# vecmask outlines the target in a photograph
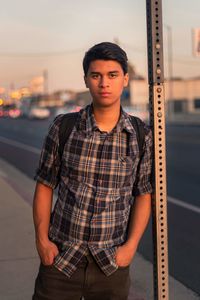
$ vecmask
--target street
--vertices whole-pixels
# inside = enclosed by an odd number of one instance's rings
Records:
[[[200,271],[198,265],[200,249],[200,241],[199,236],[200,220],[199,216],[200,210],[199,200],[200,190],[200,160],[199,156],[200,150],[200,126],[183,126],[167,125],[167,171],[168,193],[169,198],[168,207],[169,243],[169,270],[170,274],[185,285],[189,287],[200,295],[200,283],[199,285]],[[37,167],[41,146],[49,125],[49,121],[40,121],[21,119],[6,119],[0,119],[0,157],[6,160],[27,175],[32,178]],[[138,251],[146,258],[152,261],[151,223],[149,226],[141,243]]]

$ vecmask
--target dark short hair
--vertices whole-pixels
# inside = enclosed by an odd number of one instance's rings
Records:
[[[125,51],[120,47],[117,44],[109,42],[103,42],[98,44],[97,44],[90,48],[85,54],[83,61],[83,68],[85,76],[87,75],[89,67],[91,62],[97,60],[113,60],[118,62],[121,66],[125,75],[128,71],[128,59]]]

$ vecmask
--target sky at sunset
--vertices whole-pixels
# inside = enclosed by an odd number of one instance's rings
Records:
[[[6,0],[0,0],[0,86],[9,89],[10,85],[16,88],[27,86],[32,77],[43,75],[44,70],[48,70],[49,84],[49,90],[67,89],[84,90],[83,82],[82,59],[86,50],[96,43],[103,41],[112,41],[117,38],[121,46],[127,53],[130,61],[135,67],[137,72],[142,75],[147,76],[146,39],[146,0],[75,0],[71,1],[65,0]],[[167,36],[166,24],[171,27],[173,36],[173,63],[174,75],[183,77],[200,76],[200,57],[196,58],[192,56],[192,28],[200,28],[200,0],[163,0],[164,44],[167,50]],[[166,77],[168,72],[167,63],[167,51],[165,50],[165,71]]]

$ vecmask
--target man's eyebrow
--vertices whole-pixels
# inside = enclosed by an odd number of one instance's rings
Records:
[[[100,72],[96,71],[91,71],[90,74],[102,74]]]
[[[101,74],[101,72],[97,71],[91,71],[90,74]],[[119,71],[117,70],[113,70],[108,72],[109,74],[112,73],[119,73]]]

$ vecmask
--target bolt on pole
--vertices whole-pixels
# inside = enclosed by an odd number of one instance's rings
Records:
[[[150,103],[150,120],[153,131],[154,145],[154,158],[155,190],[152,198],[153,224],[154,265],[154,300],[169,299],[168,284],[168,241],[167,218],[167,199],[166,176],[166,157],[165,134],[165,118],[164,95],[164,78],[163,55],[162,15],[162,0],[146,0],[147,32],[148,60],[149,101]]]

